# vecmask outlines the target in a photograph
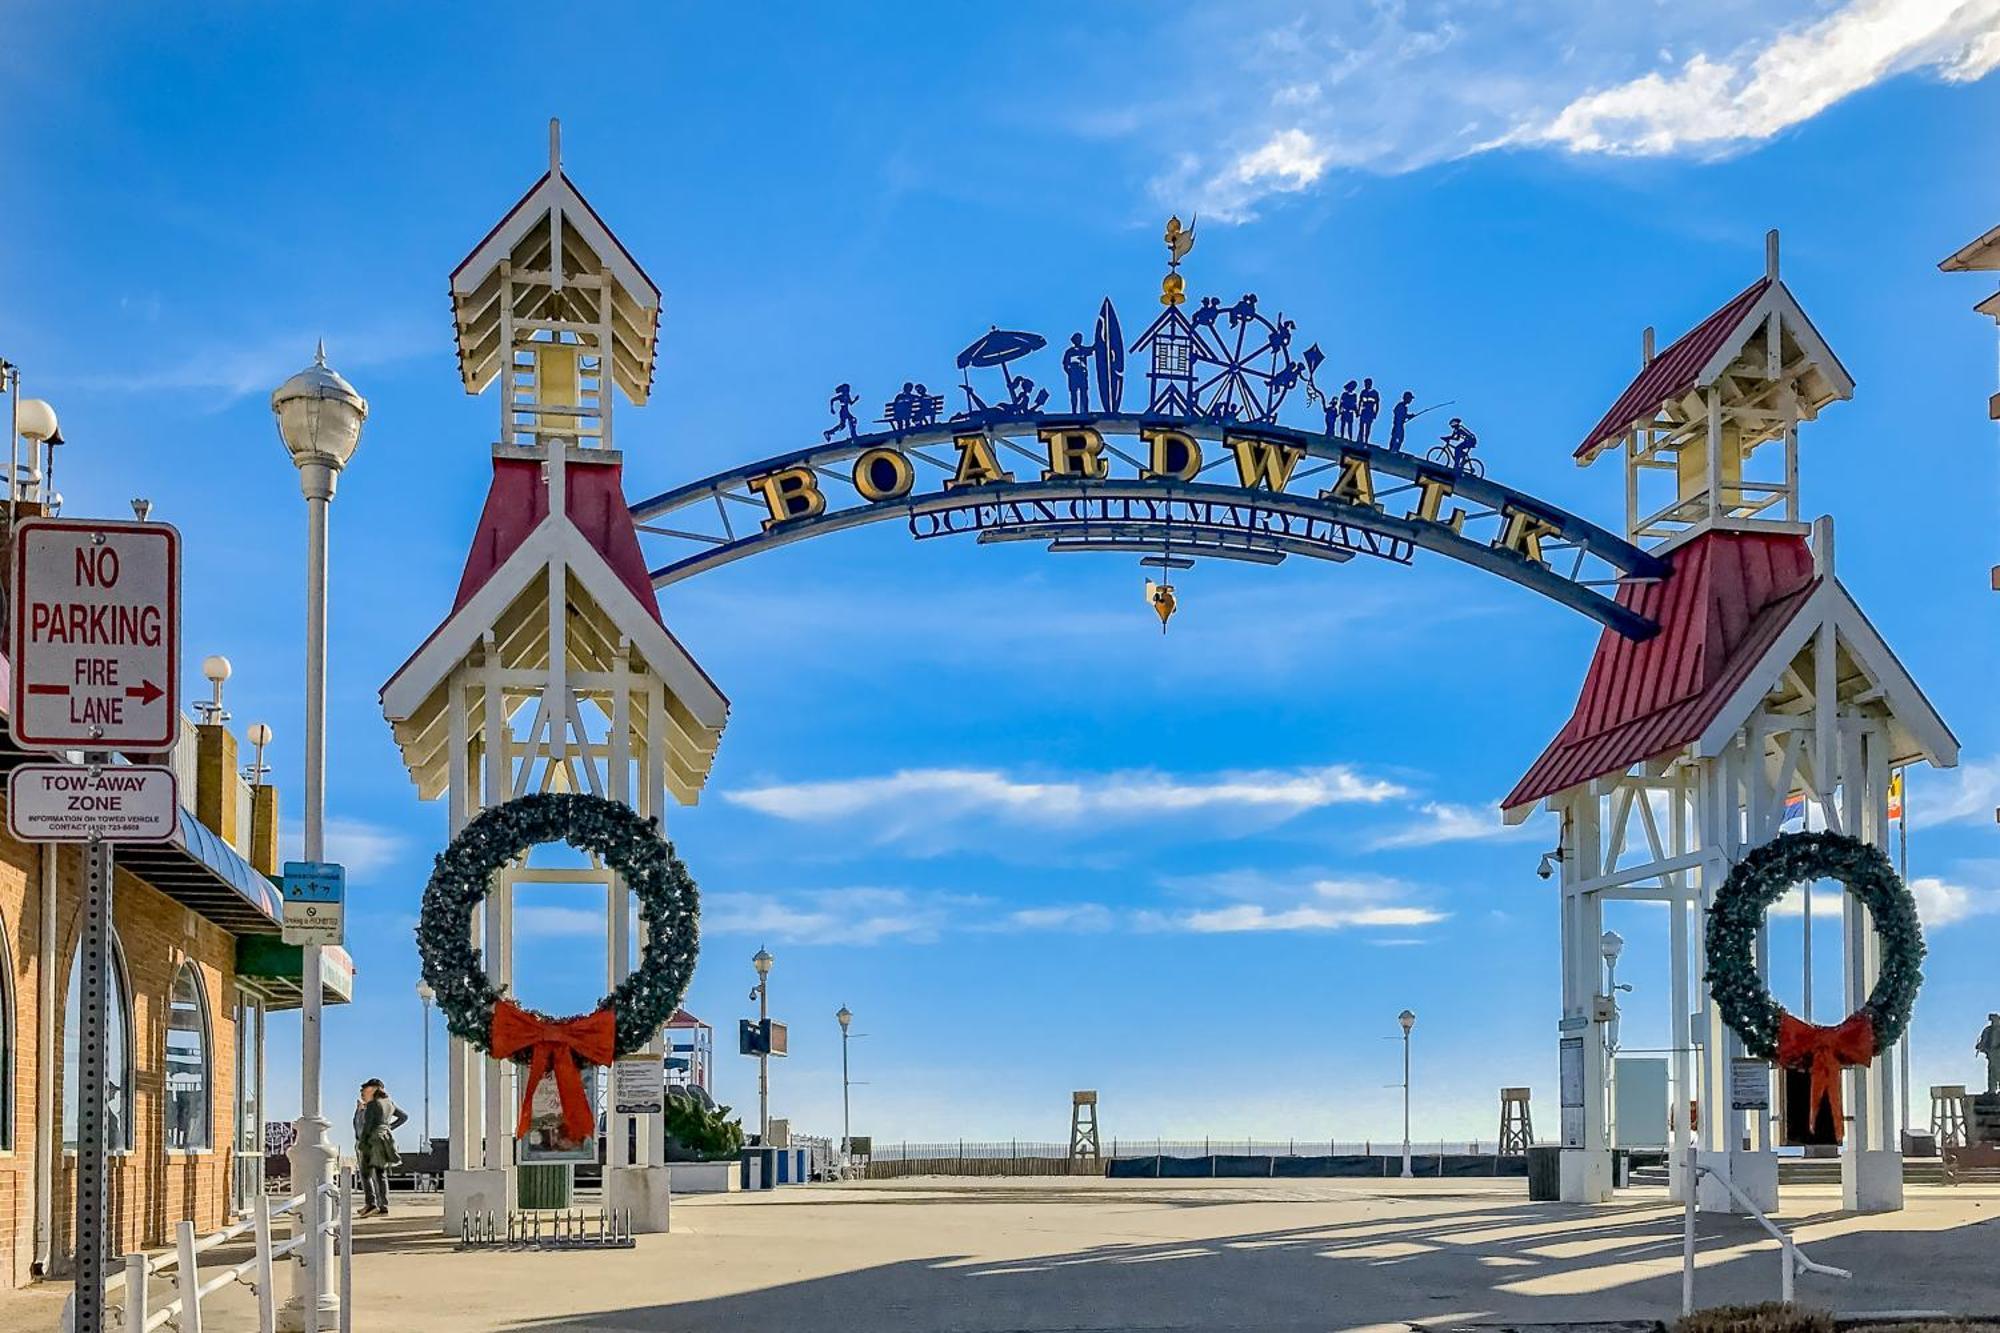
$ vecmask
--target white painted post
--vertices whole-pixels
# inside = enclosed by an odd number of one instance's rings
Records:
[[[343,1171],[340,1183],[339,1220],[339,1250],[340,1258],[339,1281],[339,1333],[352,1333],[353,1192],[355,1181],[355,1169],[350,1165]]]
[[[175,1281],[179,1310],[176,1322],[180,1333],[201,1333],[200,1284],[197,1253],[195,1247],[195,1233],[192,1221],[183,1219],[176,1226],[176,1245],[178,1257]]]
[[[145,1333],[150,1319],[148,1280],[150,1270],[144,1253],[132,1253],[125,1256],[125,1295],[124,1312],[126,1333]]]
[[[276,1307],[270,1207],[268,1196],[260,1191],[253,1203],[253,1232],[256,1260],[255,1279],[259,1313],[258,1333],[276,1333]]]
[[[1683,1160],[1683,1239],[1682,1316],[1692,1315],[1694,1309],[1694,1275],[1696,1244],[1696,1203],[1698,1172],[1698,1150],[1694,1142],[1689,1142]]]

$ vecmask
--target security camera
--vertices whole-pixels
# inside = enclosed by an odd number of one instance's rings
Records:
[[[1562,852],[1559,848],[1553,851],[1544,853],[1541,857],[1536,873],[1540,879],[1547,880],[1552,877],[1561,858]]]

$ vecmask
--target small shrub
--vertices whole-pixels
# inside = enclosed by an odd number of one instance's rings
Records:
[[[1775,1302],[1754,1305],[1724,1306],[1698,1311],[1679,1320],[1674,1326],[1674,1333],[1835,1333],[1835,1322],[1831,1312]]]
[[[664,1117],[670,1159],[686,1161],[728,1160],[736,1157],[744,1144],[744,1132],[740,1121],[729,1119],[730,1107],[708,1104],[687,1096],[668,1095]]]

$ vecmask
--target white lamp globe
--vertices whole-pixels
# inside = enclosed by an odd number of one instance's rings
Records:
[[[367,416],[368,405],[351,384],[326,364],[323,340],[317,348],[313,364],[285,381],[272,395],[271,403],[281,437],[297,466],[322,465],[337,473],[347,464],[357,446],[361,427]]]

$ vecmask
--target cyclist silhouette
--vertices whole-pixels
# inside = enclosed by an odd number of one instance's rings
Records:
[[[1451,418],[1449,432],[1440,437],[1441,444],[1449,451],[1451,466],[1456,470],[1464,471],[1477,442],[1477,436],[1465,426],[1460,418]]]

